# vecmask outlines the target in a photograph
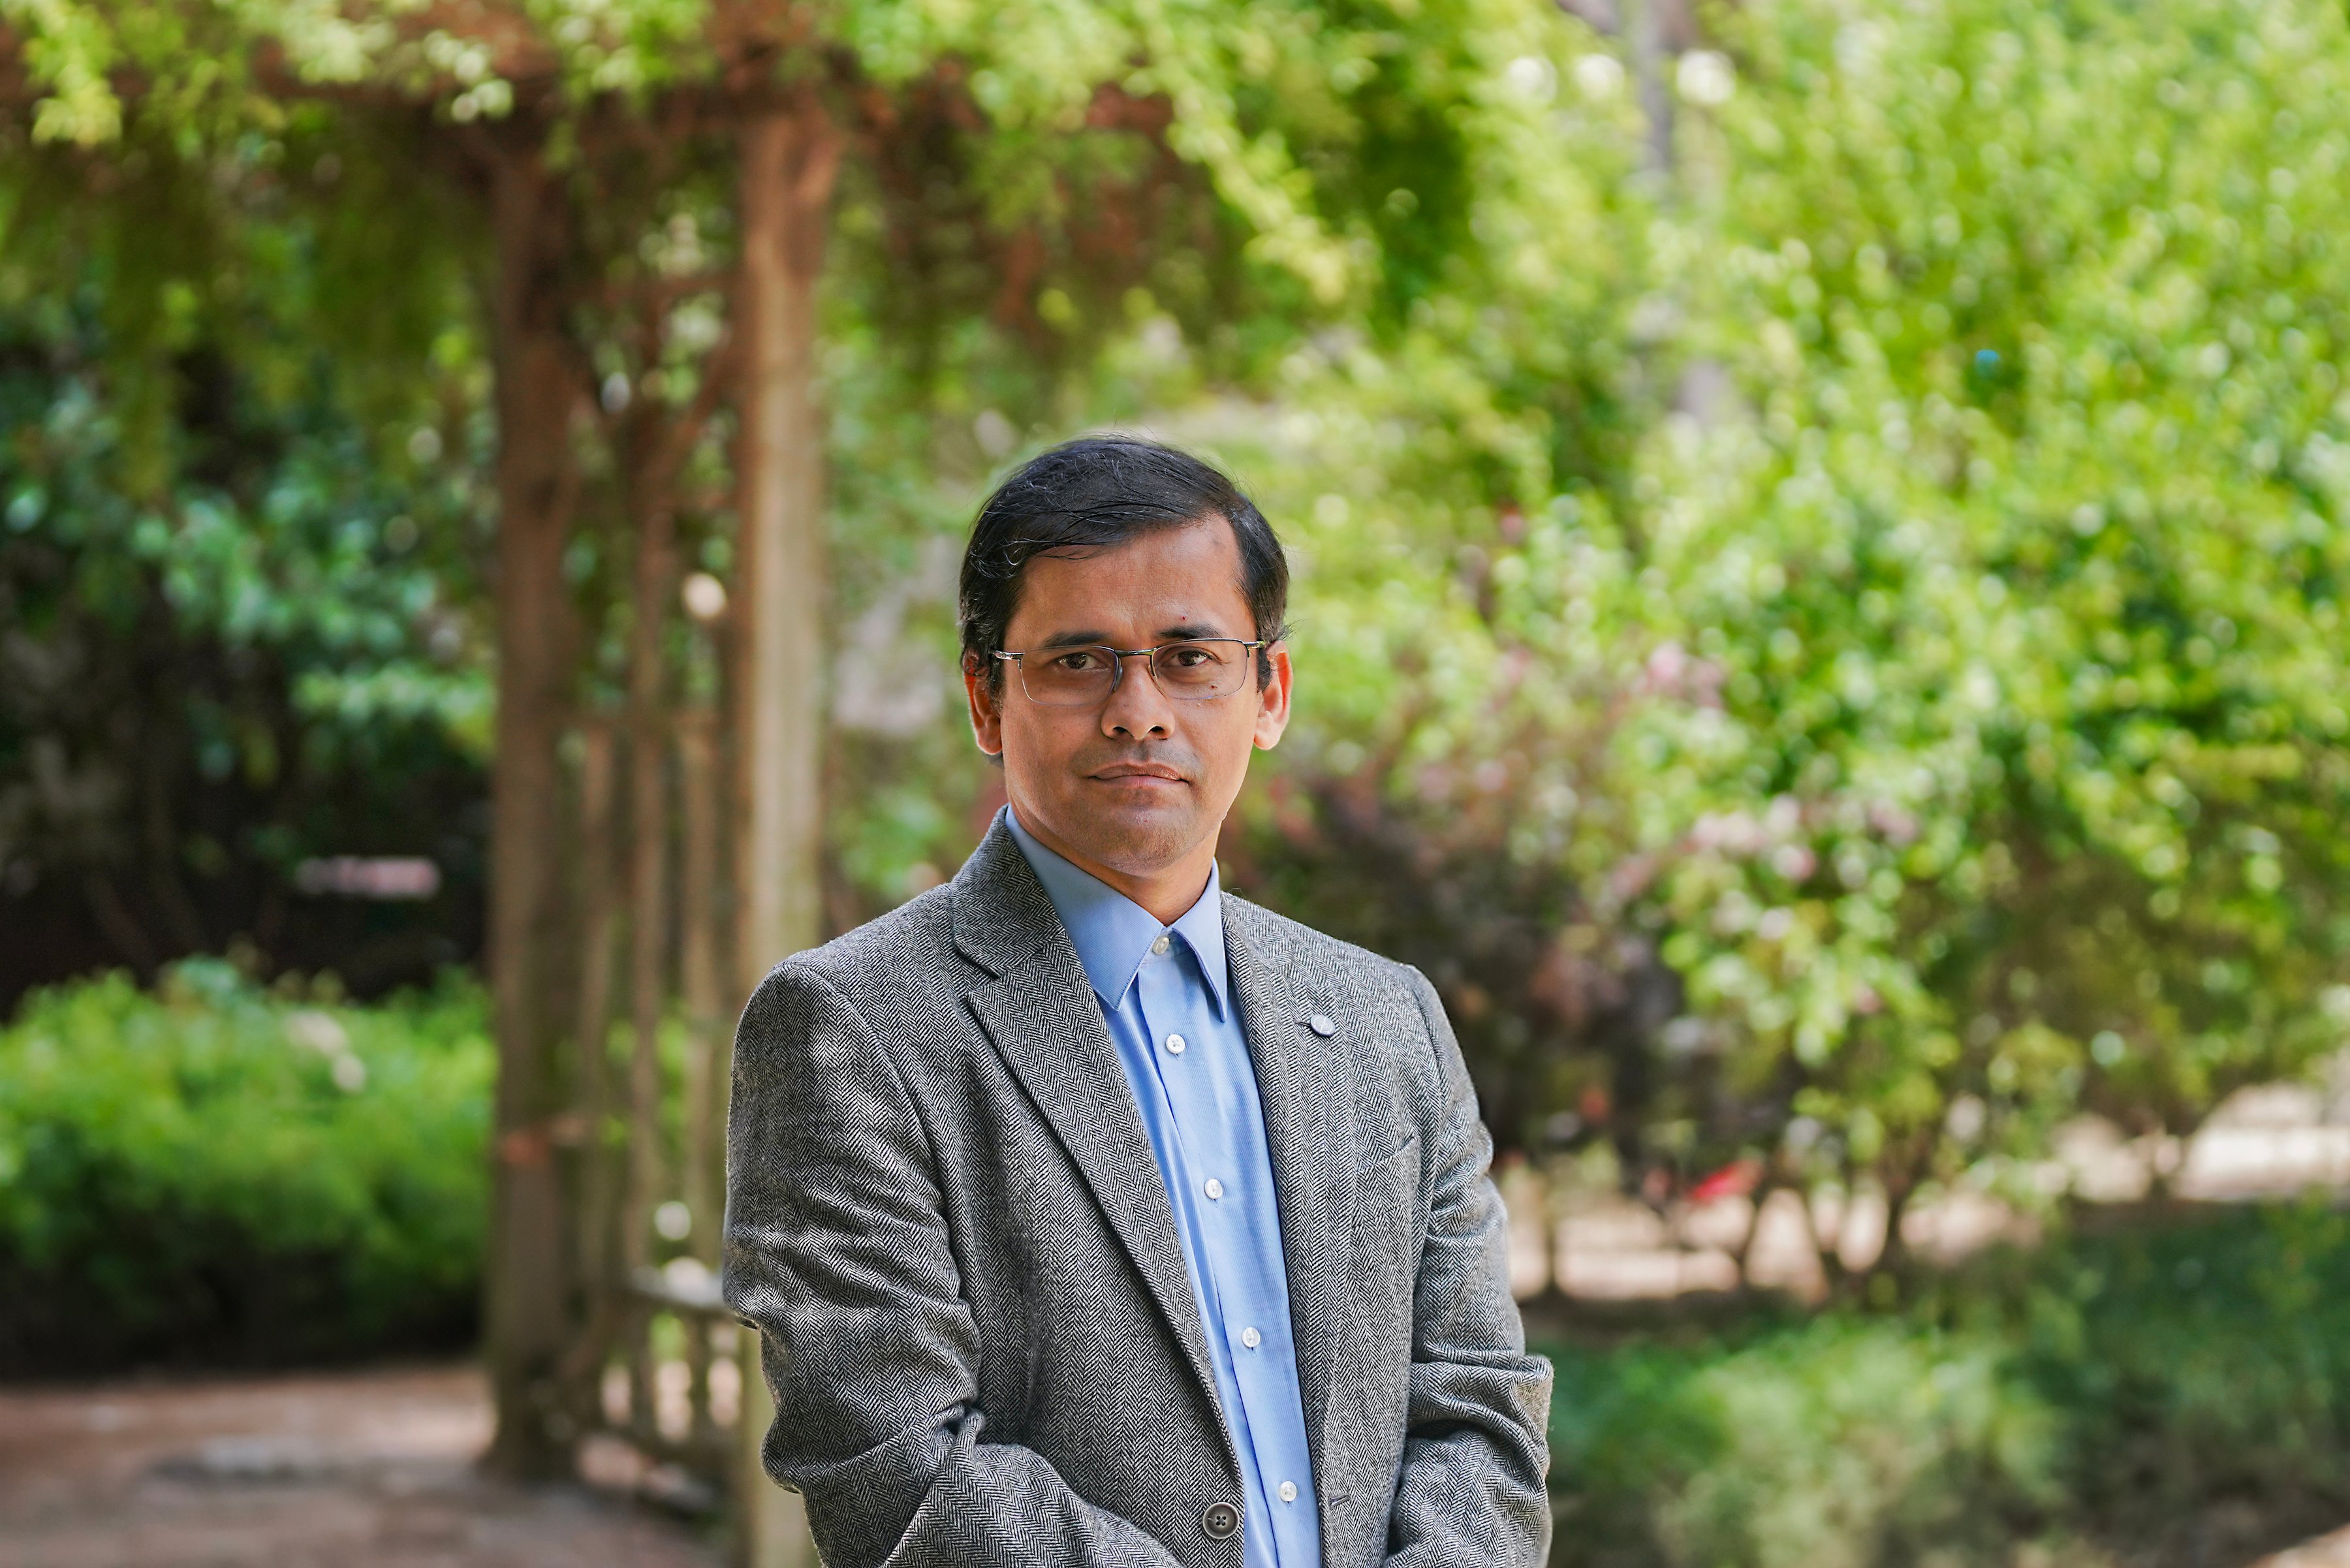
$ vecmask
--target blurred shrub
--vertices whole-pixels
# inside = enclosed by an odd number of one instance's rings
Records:
[[[1899,1317],[1846,1314],[1765,1322],[1720,1340],[1556,1349],[1553,1484],[1564,1494],[1555,1563],[1684,1568],[1843,1568],[1913,1563],[2238,1562],[2338,1519],[2350,1493],[2350,1225],[2331,1209],[2242,1210],[2197,1224],[2076,1238],[2035,1256],[1988,1258]]]
[[[217,960],[173,965],[152,995],[118,975],[34,993],[0,1038],[0,1376],[47,1376],[159,1362],[281,1364],[463,1343],[473,1333],[484,1228],[489,1093],[494,1064],[479,990],[461,980],[365,1009],[259,988]]]
[[[0,1007],[31,986],[119,964],[152,976],[160,961],[241,940],[264,948],[272,970],[332,967],[364,994],[420,981],[477,950],[489,685],[467,597],[482,527],[462,465],[383,451],[329,392],[319,342],[255,310],[209,329],[237,343],[242,365],[203,337],[140,379],[95,280],[109,276],[129,296],[180,296],[141,270],[135,284],[77,252],[56,276],[0,277],[0,919],[14,938],[0,953]],[[392,904],[305,895],[293,874],[306,857],[347,855],[429,855],[444,873],[437,898]],[[311,244],[256,239],[246,299],[307,297]],[[140,258],[206,253],[175,232],[128,246]],[[159,194],[143,210],[164,233],[184,216]],[[39,249],[35,237],[9,229],[12,261]]]
[[[1371,820],[1431,906],[1472,862],[1488,867],[1429,967],[1462,1029],[1497,1138],[1531,1141],[1602,1123],[1632,1180],[1659,1191],[1742,1158],[1773,1184],[1881,1189],[1894,1213],[1959,1179],[2002,1187],[2019,1203],[2053,1127],[2085,1109],[2140,1134],[2188,1132],[2236,1085],[2295,1075],[2350,1029],[2350,724],[2341,659],[2350,557],[2350,407],[2339,369],[2350,320],[2350,139],[2327,107],[2350,88],[2350,27],[2338,5],[1946,0],[1898,8],[1794,0],[1711,12],[1713,50],[1684,58],[1671,177],[1574,200],[1578,170],[1609,171],[1636,66],[1618,40],[1585,34],[1555,76],[1559,164],[1538,206],[1507,178],[1480,192],[1477,223],[1512,263],[1432,299],[1396,339],[1334,338],[1298,359],[1284,412],[1249,431],[1261,497],[1298,558],[1299,714],[1244,835],[1253,886],[1311,922],[1386,942],[1356,879],[1330,875]],[[1546,397],[1573,363],[1620,440],[1578,449],[1563,433],[1596,414]],[[1620,1026],[1657,961],[1682,984],[1686,1015]],[[1498,925],[1542,983],[1497,992],[1480,948]]]

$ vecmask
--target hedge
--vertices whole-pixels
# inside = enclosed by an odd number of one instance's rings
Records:
[[[220,961],[194,960],[171,968],[151,994],[118,974],[33,993],[0,1037],[0,1376],[50,1376],[158,1365],[286,1366],[467,1344],[473,1334],[485,1227],[486,1137],[494,1062],[478,986],[461,977],[366,1008],[339,1004],[331,986],[261,988]]]

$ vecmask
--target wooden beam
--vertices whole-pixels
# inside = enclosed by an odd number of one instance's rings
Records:
[[[485,1270],[485,1334],[498,1424],[484,1464],[505,1475],[539,1480],[570,1473],[559,1364],[568,1337],[568,1216],[554,1154],[563,1087],[558,1059],[567,934],[560,742],[570,713],[575,631],[562,563],[576,503],[577,475],[568,436],[578,389],[561,317],[567,224],[563,197],[533,124],[510,121],[492,141],[491,202],[497,260],[490,309],[500,448],[495,470],[501,507],[496,563],[497,642],[489,952],[499,1071],[495,1105],[491,1241]]]
[[[821,782],[825,714],[821,691],[826,580],[824,425],[816,393],[816,300],[839,140],[819,100],[810,93],[746,111],[739,136],[741,252],[737,318],[743,371],[736,481],[740,498],[736,606],[737,874],[737,993],[744,996],[773,964],[820,938]]]

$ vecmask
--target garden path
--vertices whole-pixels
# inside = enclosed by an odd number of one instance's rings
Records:
[[[705,1532],[651,1512],[628,1496],[633,1478],[616,1455],[590,1456],[600,1485],[525,1490],[484,1480],[470,1465],[490,1432],[486,1392],[474,1368],[445,1367],[0,1390],[0,1568],[719,1568],[724,1558]],[[2255,1563],[2252,1568],[2350,1568],[2350,1528]]]
[[[723,1555],[702,1532],[636,1504],[619,1484],[525,1490],[483,1480],[470,1464],[490,1435],[486,1390],[473,1367],[432,1366],[260,1377],[0,1390],[0,1568],[718,1568]],[[602,1479],[622,1484],[634,1478],[607,1463]]]
[[[2350,1568],[2350,1528],[2345,1528],[2265,1560],[2254,1568]]]
[[[1794,1193],[1773,1193],[1757,1224],[1749,1199],[1734,1193],[1698,1203],[1675,1202],[1664,1212],[1612,1190],[1543,1193],[1543,1179],[1522,1161],[1499,1173],[1513,1220],[1513,1286],[1523,1300],[1554,1283],[1566,1296],[1590,1301],[1635,1301],[1733,1290],[1740,1277],[1731,1250],[1752,1229],[1750,1282],[1814,1301],[1826,1291],[1812,1223]],[[2262,1085],[2233,1095],[2191,1139],[2126,1138],[2112,1125],[2086,1116],[2058,1130],[2054,1156],[2031,1173],[2048,1194],[2069,1189],[2092,1202],[2131,1202],[2147,1197],[2158,1168],[2170,1172],[2173,1197],[2201,1203],[2290,1199],[2312,1190],[2350,1192],[2350,1052],[2334,1061],[2326,1085]],[[1917,1252],[1947,1264],[2001,1240],[2029,1243],[2038,1227],[2012,1207],[1985,1193],[1963,1190],[1910,1210],[1903,1234]],[[1876,1258],[1884,1240],[1885,1209],[1880,1199],[1866,1193],[1850,1205],[1824,1202],[1819,1217],[1848,1267],[1863,1268]],[[1547,1212],[1556,1226],[1555,1244],[1546,1248],[1542,1216]]]

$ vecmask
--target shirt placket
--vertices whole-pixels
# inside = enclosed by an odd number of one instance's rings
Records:
[[[1224,1355],[1241,1407],[1233,1415],[1235,1442],[1252,1472],[1247,1479],[1251,1518],[1243,1544],[1251,1568],[1303,1561],[1289,1515],[1303,1499],[1299,1480],[1257,1470],[1258,1446],[1250,1434],[1280,1396],[1274,1370],[1289,1353],[1285,1314],[1277,1314],[1253,1267],[1248,1217],[1257,1195],[1243,1187],[1244,1160],[1232,1133],[1247,1112],[1235,1074],[1252,1072],[1249,1063],[1223,1061],[1229,1033],[1209,1011],[1211,1002],[1188,981],[1183,951],[1171,948],[1162,954],[1155,950],[1138,975],[1137,992],[1156,1052],[1158,1073],[1180,1138],[1194,1206],[1209,1239],[1212,1333],[1221,1327]]]

